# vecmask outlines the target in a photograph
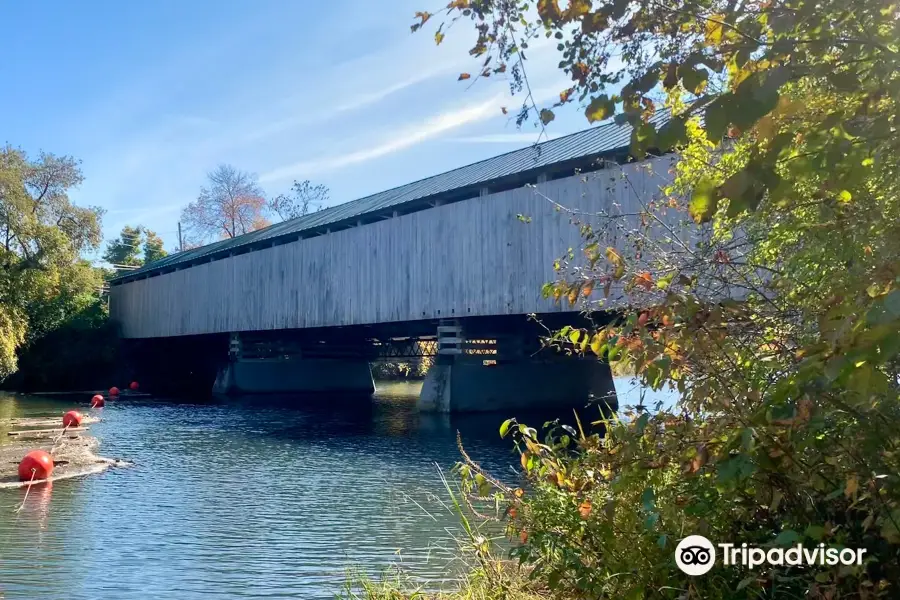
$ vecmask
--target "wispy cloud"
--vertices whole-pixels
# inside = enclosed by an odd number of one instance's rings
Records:
[[[306,114],[296,115],[270,122],[253,129],[243,136],[242,142],[251,142],[266,138],[311,123],[321,123],[329,121],[345,113],[359,110],[378,103],[394,94],[448,72],[452,69],[452,64],[446,63],[421,70],[414,76],[387,85],[372,92],[362,93],[352,96],[350,100],[332,107],[325,107],[312,114]]]
[[[263,183],[271,183],[314,174],[320,174],[389,155],[409,148],[463,126],[498,116],[500,108],[509,97],[506,93],[495,95],[487,99],[440,113],[426,120],[425,124],[406,128],[384,140],[373,144],[367,141],[355,140],[356,147],[364,146],[364,149],[347,152],[320,159],[303,160],[270,170],[261,174],[259,179]],[[558,85],[548,85],[534,90],[534,101],[539,105],[555,97],[558,93]],[[528,134],[516,134],[516,140],[524,141],[528,139]],[[480,136],[484,142],[493,136]],[[537,140],[536,135],[530,137],[530,141]]]
[[[375,159],[400,151],[457,128],[496,115],[502,96],[498,95],[481,102],[470,104],[465,107],[444,112],[432,117],[424,125],[408,128],[398,133],[391,138],[368,148],[323,159],[301,161],[268,171],[260,176],[260,181],[265,183],[297,177],[310,173],[320,173]]]

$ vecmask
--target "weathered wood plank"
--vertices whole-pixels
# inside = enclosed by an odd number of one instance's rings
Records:
[[[643,162],[624,166],[628,181],[614,168],[465,200],[240,255],[111,288],[111,312],[128,338],[162,337],[210,333],[382,323],[421,319],[553,312],[572,309],[541,297],[541,285],[554,279],[553,260],[580,246],[578,227],[573,221],[596,222],[598,211],[637,213],[643,202],[660,197],[672,157],[651,160],[653,171],[648,173]],[[612,231],[608,245],[625,244],[623,237]],[[547,197],[577,212],[558,211]],[[516,217],[520,214],[531,218],[527,224]]]

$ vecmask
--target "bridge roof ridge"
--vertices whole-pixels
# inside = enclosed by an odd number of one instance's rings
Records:
[[[611,120],[596,126],[506,152],[498,155],[336,205],[233,238],[224,239],[193,249],[179,252],[114,278],[112,282],[117,283],[168,269],[177,265],[194,261],[263,241],[276,239],[333,224],[337,224],[390,208],[399,208],[410,203],[434,199],[476,186],[483,186],[537,170],[575,161],[591,159],[621,151],[629,146],[632,127],[627,124],[620,125]],[[669,120],[668,110],[658,111],[651,120],[657,125]]]

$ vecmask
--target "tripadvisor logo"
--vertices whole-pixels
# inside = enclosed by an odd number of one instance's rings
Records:
[[[715,549],[712,543],[707,538],[697,535],[692,535],[683,539],[676,548],[675,555],[676,562],[679,568],[688,575],[697,576],[705,574],[714,567],[715,559]]]
[[[752,569],[762,565],[777,566],[814,566],[861,565],[867,549],[859,549],[827,547],[821,543],[811,548],[798,544],[789,548],[765,548],[746,544],[720,543],[717,545],[721,552],[722,563],[726,566],[740,565]],[[675,558],[677,566],[685,573],[692,576],[702,575],[711,570],[716,561],[716,548],[710,540],[700,535],[692,535],[683,539],[676,547]]]

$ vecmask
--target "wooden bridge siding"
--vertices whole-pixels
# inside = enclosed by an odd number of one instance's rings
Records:
[[[541,286],[554,278],[553,261],[571,247],[578,251],[581,239],[569,213],[557,210],[531,188],[517,188],[228,258],[111,288],[112,316],[121,322],[125,337],[162,337],[206,333],[379,323],[410,320],[571,310],[540,297]],[[615,202],[622,212],[635,212],[639,205],[629,184],[614,169],[538,184],[537,190],[567,207],[586,212],[612,209]],[[667,173],[670,158],[653,160],[656,175],[647,175],[641,164],[626,166],[632,184],[645,199],[659,196],[660,173]],[[533,218],[528,224],[517,219],[519,213]]]

